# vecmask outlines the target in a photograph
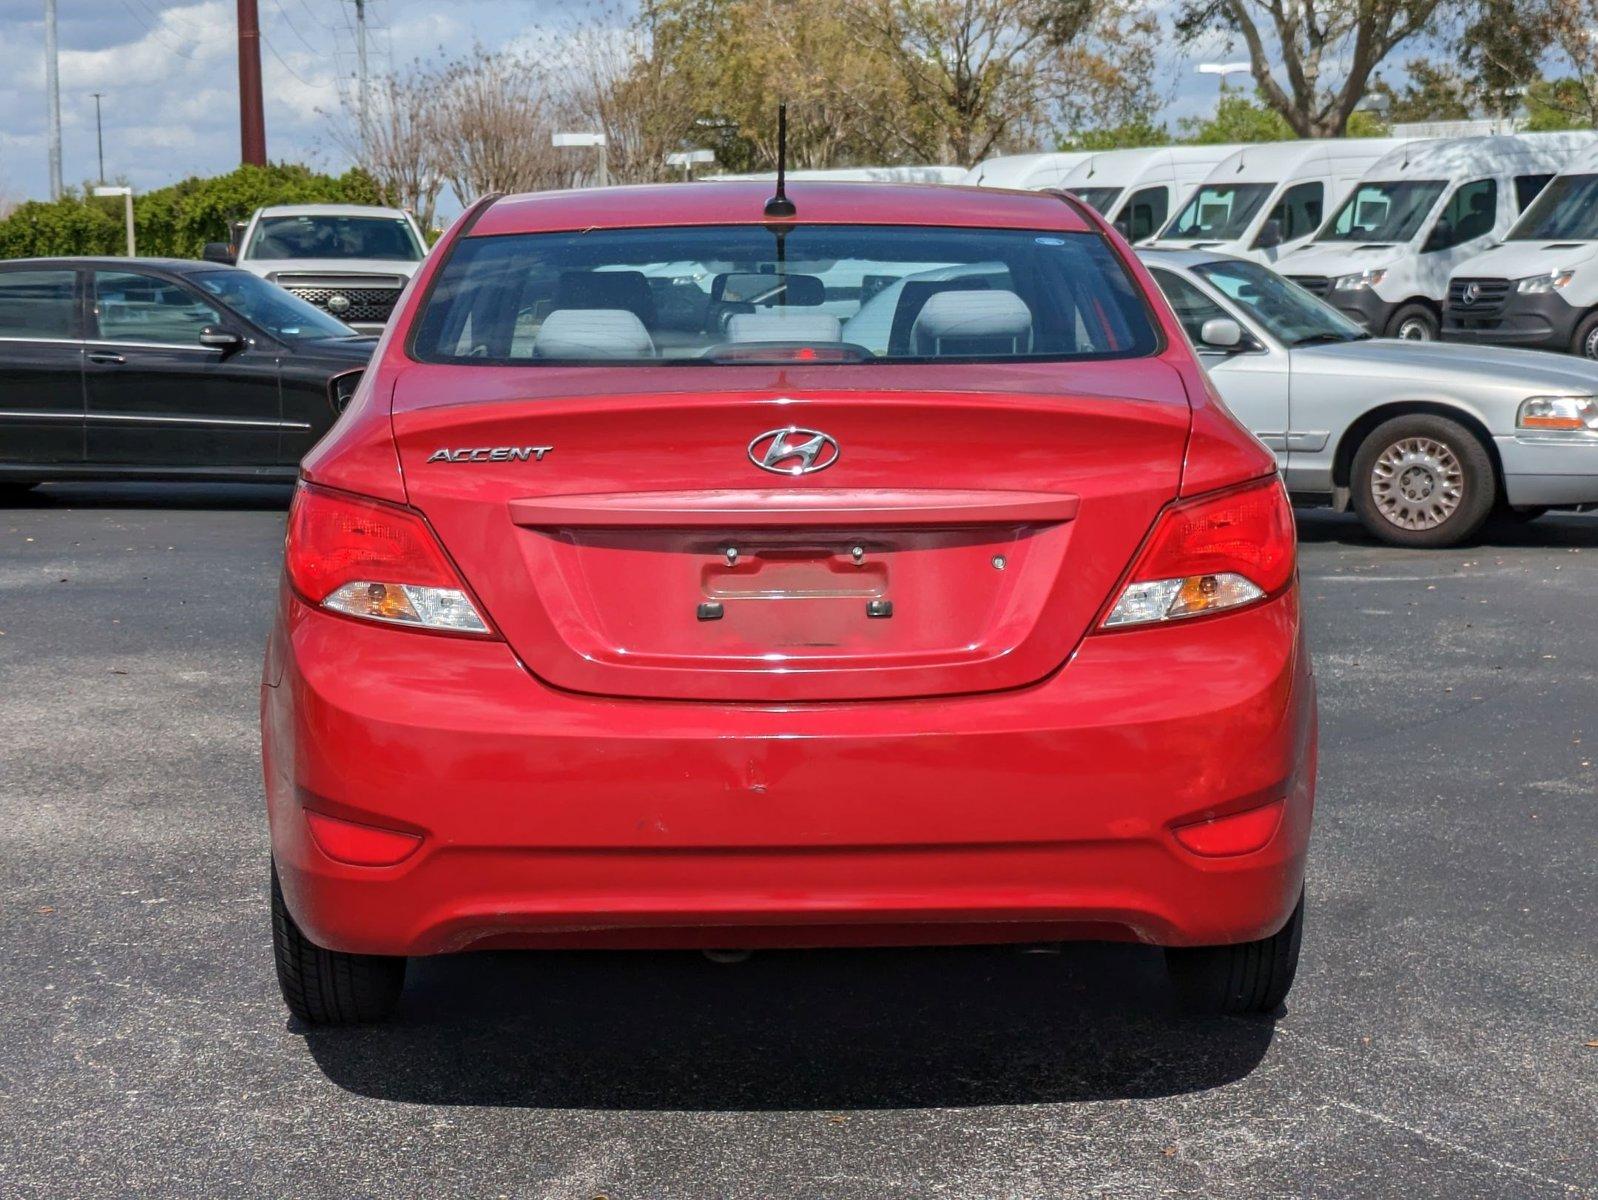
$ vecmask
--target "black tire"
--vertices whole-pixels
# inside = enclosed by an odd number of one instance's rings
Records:
[[[1594,360],[1598,360],[1598,311],[1586,316],[1577,326],[1572,338],[1571,349],[1572,354]]]
[[[271,876],[271,904],[276,972],[283,999],[293,1015],[308,1025],[344,1025],[379,1022],[392,1014],[402,991],[407,962],[406,958],[350,954],[324,949],[306,938],[287,909],[274,865]]]
[[[1281,1007],[1293,983],[1299,959],[1305,907],[1303,892],[1286,924],[1277,933],[1262,940],[1231,945],[1191,948],[1167,948],[1165,954],[1168,969],[1184,1009],[1205,1014],[1272,1014]]]
[[[1440,339],[1440,322],[1437,314],[1427,304],[1411,303],[1400,307],[1389,320],[1385,330],[1385,336],[1407,340],[1436,341]]]
[[[1439,548],[1458,544],[1476,533],[1494,509],[1498,488],[1495,468],[1486,448],[1471,431],[1454,419],[1419,413],[1392,418],[1370,431],[1355,453],[1350,480],[1353,508],[1370,534],[1390,544],[1415,548]],[[1404,449],[1406,443],[1415,450],[1414,462],[1400,470],[1393,469],[1411,456]]]

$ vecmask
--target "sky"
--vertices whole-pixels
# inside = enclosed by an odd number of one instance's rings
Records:
[[[239,148],[234,0],[57,0],[64,179],[69,186],[93,181],[97,173],[94,92],[102,92],[106,176],[146,191],[194,174],[223,173],[237,164]],[[271,160],[302,161],[337,173],[349,164],[334,129],[356,68],[352,0],[259,0],[268,151]],[[370,62],[374,74],[389,63],[463,52],[477,42],[490,47],[521,39],[540,26],[557,26],[585,8],[580,0],[368,0]],[[0,197],[17,200],[48,196],[43,0],[0,0]],[[1215,80],[1195,75],[1192,61],[1173,58],[1160,77],[1178,80],[1167,120],[1207,111],[1214,101]]]

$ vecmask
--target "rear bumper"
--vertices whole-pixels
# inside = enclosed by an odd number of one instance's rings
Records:
[[[958,698],[774,705],[617,700],[553,691],[529,675],[504,645],[369,627],[286,602],[267,659],[262,741],[274,854],[291,911],[315,942],[354,953],[423,954],[486,946],[735,946],[923,943],[1108,937],[1180,946],[1253,940],[1276,931],[1290,914],[1301,885],[1314,795],[1315,693],[1294,592],[1250,610],[1186,625],[1089,638],[1060,672],[1028,689]],[[359,867],[331,860],[311,837],[305,809],[422,836],[420,847],[396,867]],[[1171,825],[1283,801],[1281,821],[1263,848],[1230,857],[1199,857],[1175,842]]]

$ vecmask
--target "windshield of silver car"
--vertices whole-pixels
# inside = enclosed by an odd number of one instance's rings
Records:
[[[1192,269],[1217,290],[1233,301],[1277,340],[1288,346],[1361,340],[1370,336],[1360,325],[1269,269],[1252,261],[1225,259],[1200,264]]]

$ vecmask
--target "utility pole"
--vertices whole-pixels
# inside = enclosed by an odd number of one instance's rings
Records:
[[[97,182],[103,185],[105,181],[103,149],[103,137],[101,113],[101,100],[104,93],[97,92],[92,94],[95,100],[96,114],[97,158],[98,167]]]
[[[359,135],[363,157],[370,158],[370,101],[367,53],[366,0],[353,0],[356,18],[357,62],[357,92],[359,111]]]
[[[266,166],[266,150],[260,55],[260,33],[257,0],[237,0],[237,21],[241,154],[241,161],[247,165]]]
[[[45,0],[45,56],[48,122],[49,183],[51,200],[58,200],[63,196],[61,125],[58,71],[57,26],[57,0]]]

